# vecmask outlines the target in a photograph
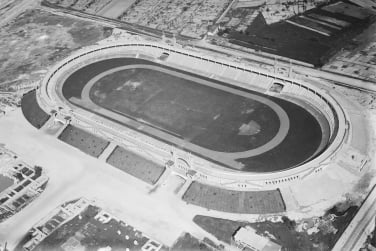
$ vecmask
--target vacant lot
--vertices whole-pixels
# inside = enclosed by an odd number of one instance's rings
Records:
[[[259,214],[268,214],[284,212],[286,208],[283,199],[279,190],[261,191],[242,191],[228,190],[195,182],[193,182],[184,195],[183,198],[186,202],[210,209],[215,210],[234,213]]]
[[[119,17],[120,20],[162,30],[198,38],[206,33],[211,25],[216,21],[231,1],[229,0],[165,0],[138,0]]]
[[[95,14],[100,11],[107,6],[113,1],[111,0],[46,0],[42,1],[48,5],[56,5],[65,8],[72,9],[80,11],[83,11],[91,14]]]
[[[37,102],[36,95],[36,91],[34,90],[24,95],[21,101],[21,106],[24,117],[28,120],[30,124],[31,124],[38,129],[40,129],[47,121],[50,117],[50,115],[46,113],[42,110]]]
[[[0,89],[11,89],[19,84],[28,83],[32,80],[39,80],[44,74],[49,67],[69,54],[73,51],[81,47],[93,44],[111,34],[111,29],[106,28],[93,23],[67,17],[58,16],[41,10],[34,9],[25,12],[19,16],[10,23],[0,29],[0,67]]]
[[[123,148],[118,146],[115,149],[107,160],[107,163],[129,174],[150,184],[155,184],[163,173],[165,169],[165,167],[157,164],[138,155]]]
[[[68,125],[61,134],[60,134],[58,138],[66,143],[67,143],[94,157],[99,157],[106,147],[108,146],[109,142],[84,130],[71,125]]]

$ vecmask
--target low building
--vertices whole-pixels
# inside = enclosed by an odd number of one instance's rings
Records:
[[[26,206],[42,193],[48,181],[48,177],[44,173],[41,167],[38,166],[32,167],[18,159],[16,155],[4,148],[0,147],[0,163],[3,163],[3,168],[0,168],[0,223],[16,213]]]
[[[51,250],[51,243],[53,243],[56,250],[89,250],[119,250],[120,246],[124,250],[159,251],[164,245],[146,236],[141,232],[107,212],[94,205],[88,199],[81,198],[67,202],[56,208],[33,226],[29,233],[18,245],[18,250],[30,251],[35,250]],[[103,238],[103,236],[111,236],[111,238]]]
[[[279,251],[283,248],[282,247],[268,238],[260,235],[256,233],[256,231],[252,228],[248,226],[244,227],[242,227],[237,230],[234,234],[232,238],[232,244],[238,248],[239,250],[250,251]]]

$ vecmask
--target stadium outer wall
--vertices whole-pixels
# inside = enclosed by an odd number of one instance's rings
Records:
[[[351,122],[343,109],[336,99],[325,90],[308,83],[298,80],[276,75],[261,69],[256,69],[240,64],[190,51],[174,46],[150,42],[135,41],[126,43],[109,43],[104,45],[87,47],[66,58],[51,69],[42,82],[37,94],[39,104],[46,112],[57,111],[60,117],[70,117],[69,123],[83,128],[117,143],[126,145],[145,153],[163,163],[173,163],[172,168],[182,171],[190,178],[205,183],[241,190],[253,189],[276,188],[286,183],[295,182],[322,171],[331,164],[344,146],[350,144],[352,131]],[[132,56],[138,58],[153,58],[158,62],[176,68],[194,72],[204,76],[224,81],[235,80],[228,76],[235,76],[238,85],[256,91],[270,95],[275,95],[270,90],[273,83],[279,83],[284,86],[281,93],[287,95],[297,95],[304,98],[304,101],[319,110],[326,117],[330,127],[330,136],[329,143],[325,150],[313,159],[299,166],[282,171],[265,173],[246,173],[228,169],[190,153],[125,127],[72,105],[62,97],[60,84],[74,71],[88,63],[119,56]],[[160,62],[158,58],[164,53],[168,53],[167,61]],[[260,76],[266,81],[248,81],[256,76]],[[221,74],[213,74],[217,71]]]

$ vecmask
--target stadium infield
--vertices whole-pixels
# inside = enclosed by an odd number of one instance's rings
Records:
[[[281,119],[287,127],[287,117],[278,117],[277,106],[268,100],[252,95],[251,99],[236,92],[232,93],[232,89],[222,90],[203,83],[199,83],[199,79],[186,79],[184,75],[176,76],[174,71],[166,71],[159,67],[144,65],[133,65],[127,68],[123,67],[112,69],[116,71],[104,72],[104,76],[101,74],[86,85],[82,93],[82,99],[86,97],[85,89],[89,89],[89,99],[99,106],[132,118],[143,121],[159,129],[167,132],[185,140],[208,149],[224,153],[245,151],[258,148],[270,141],[279,133]],[[123,78],[128,81],[122,83]],[[244,125],[244,129],[239,128]]]
[[[308,110],[297,104],[281,98],[273,97],[231,85],[223,82],[169,67],[149,60],[123,57],[108,59],[95,62],[76,70],[62,84],[62,95],[74,105],[101,116],[188,151],[232,169],[250,172],[270,172],[288,169],[307,161],[317,153],[322,140],[322,131],[317,118]],[[278,143],[255,154],[250,154],[246,151],[258,150],[272,143],[275,138]],[[211,150],[217,154],[206,154]],[[279,133],[285,130],[285,135]],[[113,69],[124,67],[120,70]],[[91,88],[86,87],[91,83]]]

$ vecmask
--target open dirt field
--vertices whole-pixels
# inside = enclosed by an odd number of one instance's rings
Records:
[[[15,88],[20,84],[25,84],[31,81],[38,81],[49,67],[78,48],[92,44],[110,35],[111,30],[93,23],[75,19],[55,15],[42,10],[32,9],[23,13],[5,26],[0,28],[0,49],[2,52],[0,56],[0,89],[6,90]]]

